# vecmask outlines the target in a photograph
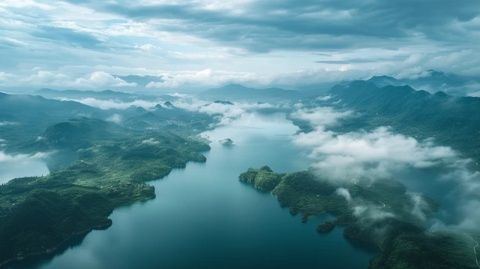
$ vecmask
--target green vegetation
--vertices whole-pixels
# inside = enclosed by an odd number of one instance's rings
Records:
[[[473,251],[474,242],[465,236],[451,232],[440,232],[432,233],[427,231],[422,220],[417,215],[414,210],[415,205],[410,195],[402,184],[391,180],[384,180],[362,185],[358,184],[342,185],[321,178],[310,171],[282,174],[276,174],[267,166],[257,169],[250,169],[240,175],[240,180],[264,192],[272,192],[277,198],[282,206],[289,208],[292,214],[301,213],[305,219],[313,215],[328,214],[333,216],[337,219],[332,222],[326,222],[318,226],[317,231],[324,234],[330,231],[337,225],[343,227],[345,238],[354,245],[378,253],[370,263],[370,269],[391,268],[419,269],[438,268],[477,268]],[[426,204],[423,214],[425,218],[430,217],[436,209],[436,205],[426,197],[422,197]],[[267,188],[260,187],[264,181],[270,182]]]
[[[182,168],[189,161],[204,162],[205,158],[201,153],[209,149],[208,145],[191,139],[186,139],[171,133],[148,133],[141,135],[126,132],[118,139],[102,140],[105,129],[100,128],[96,139],[87,140],[93,135],[88,131],[92,124],[92,120],[84,119],[59,124],[48,129],[46,133],[54,133],[41,143],[49,145],[62,146],[77,149],[78,159],[73,165],[44,177],[21,178],[15,179],[0,187],[0,261],[3,262],[14,259],[20,259],[31,254],[51,252],[57,246],[77,234],[83,234],[93,229],[108,227],[111,223],[108,216],[114,208],[125,205],[154,198],[154,189],[144,182],[164,177],[174,168]],[[80,125],[84,131],[77,130]],[[107,123],[101,123],[103,127]]]
[[[145,182],[161,178],[169,174],[172,169],[185,167],[187,162],[205,162],[206,159],[202,153],[209,150],[209,146],[195,136],[201,130],[205,130],[213,120],[208,116],[179,109],[170,104],[168,108],[161,105],[150,111],[139,108],[128,109],[120,113],[126,119],[124,123],[118,124],[99,119],[109,115],[105,112],[73,102],[62,102],[31,96],[14,96],[1,94],[0,99],[0,121],[15,123],[1,125],[2,137],[7,140],[10,152],[50,152],[49,164],[51,175],[40,177],[18,178],[0,186],[0,267],[5,264],[33,256],[52,253],[78,236],[83,236],[93,229],[104,229],[112,224],[108,217],[115,208],[138,202],[146,201],[155,197],[154,188]]]
[[[434,138],[439,144],[450,146],[470,158],[474,159],[476,168],[480,168],[480,141],[478,137],[480,130],[480,98],[470,97],[453,97],[441,92],[430,94],[424,91],[417,91],[408,86],[390,86],[378,87],[375,83],[366,81],[355,81],[350,83],[338,85],[331,89],[331,94],[336,97],[329,100],[334,104],[340,100],[339,106],[357,111],[360,116],[350,119],[346,119],[340,127],[344,131],[373,128],[381,126],[390,126],[400,133],[422,139]]]
[[[6,148],[1,149],[11,153],[28,153],[37,150],[31,146],[46,135],[55,136],[55,132],[63,128],[70,129],[69,135],[73,136],[83,126],[75,126],[81,123],[69,122],[73,119],[87,118],[98,123],[82,123],[91,125],[90,129],[81,129],[82,131],[93,132],[91,137],[84,136],[84,141],[75,142],[76,146],[83,142],[100,139],[98,127],[112,131],[116,128],[115,135],[123,133],[123,129],[140,132],[147,131],[158,131],[167,130],[187,136],[194,135],[209,128],[211,124],[215,122],[213,118],[205,114],[188,111],[173,106],[169,101],[148,110],[138,107],[132,107],[121,110],[103,110],[71,101],[63,101],[47,99],[39,96],[21,95],[12,95],[0,93],[0,138],[6,141]],[[119,120],[115,123],[103,121],[114,116]],[[49,130],[52,126],[64,122],[64,126],[55,126],[55,130]],[[116,92],[102,92],[116,95]],[[62,143],[61,140],[57,141],[51,143]],[[87,96],[84,91],[82,97]],[[61,93],[69,93],[62,90]],[[108,140],[109,136],[104,139]]]
[[[250,169],[246,172],[240,175],[240,181],[253,185],[257,189],[264,192],[268,192],[273,190],[278,184],[281,180],[281,175],[275,174],[268,166],[264,166],[258,170]]]
[[[327,221],[317,226],[317,232],[320,233],[328,233],[332,231],[335,227],[335,223],[330,221]]]

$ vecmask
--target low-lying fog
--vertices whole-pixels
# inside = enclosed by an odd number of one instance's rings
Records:
[[[0,184],[4,184],[12,179],[21,177],[38,176],[46,175],[50,172],[44,160],[47,155],[43,153],[39,153],[32,155],[20,154],[14,155],[10,155],[0,150]]]

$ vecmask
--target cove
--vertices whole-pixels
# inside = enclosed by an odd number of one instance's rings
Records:
[[[46,261],[36,263],[28,268],[55,269],[146,268],[167,268],[171,269],[194,268],[367,268],[371,255],[353,247],[343,238],[342,230],[338,228],[328,235],[318,235],[315,229],[322,219],[312,219],[307,223],[301,223],[301,216],[291,216],[287,209],[282,209],[275,198],[268,194],[263,194],[237,181],[239,174],[248,168],[268,165],[276,171],[285,172],[302,170],[308,168],[309,163],[305,153],[290,143],[290,137],[298,130],[282,115],[272,115],[266,116],[247,114],[227,125],[205,133],[212,142],[210,151],[206,153],[207,163],[189,163],[185,169],[173,171],[168,177],[150,183],[155,186],[157,197],[151,201],[115,210],[110,217],[114,223],[108,230],[91,232],[77,245]],[[217,141],[230,137],[235,142],[233,147],[224,147]]]

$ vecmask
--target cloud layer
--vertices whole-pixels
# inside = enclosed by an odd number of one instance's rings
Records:
[[[260,85],[273,85],[291,87],[341,79],[363,78],[376,74],[412,76],[429,68],[474,75],[480,74],[478,44],[480,40],[480,4],[475,0],[462,0],[454,2],[445,0],[407,1],[337,1],[287,0],[270,2],[255,0],[215,1],[194,0],[178,1],[149,0],[135,1],[68,1],[24,0],[20,1],[6,0],[0,3],[0,58],[0,86],[7,88],[24,87],[109,88],[146,88],[156,91],[174,88],[217,85],[227,82],[238,82]],[[161,76],[164,80],[152,79],[150,84],[135,85],[120,78],[128,75]]]
[[[10,155],[0,150],[0,184],[3,184],[14,178],[20,177],[35,176],[39,176],[46,175],[50,172],[43,160],[49,155],[45,153],[38,153],[30,155],[22,154],[14,155]]]
[[[342,185],[347,184],[370,184],[378,180],[398,180],[411,187],[412,191],[419,192],[436,199],[440,204],[439,219],[431,229],[441,229],[447,226],[471,231],[480,225],[480,214],[476,214],[480,201],[480,172],[469,169],[471,160],[460,157],[458,153],[448,147],[438,145],[431,139],[420,141],[415,138],[396,133],[388,127],[382,127],[369,131],[360,130],[346,133],[334,132],[329,127],[341,124],[342,118],[355,116],[352,111],[337,111],[329,107],[322,107],[315,109],[302,109],[292,114],[295,118],[308,121],[314,128],[313,132],[299,133],[293,138],[293,142],[310,150],[310,156],[313,161],[312,168],[320,177]],[[411,214],[421,222],[426,221],[425,212],[430,211],[429,206],[418,193],[411,192]],[[360,216],[372,219],[388,217],[389,212],[385,211],[380,205],[370,205],[360,203],[356,209],[355,213]],[[352,199],[350,194],[345,188],[339,188],[336,193],[348,201]]]

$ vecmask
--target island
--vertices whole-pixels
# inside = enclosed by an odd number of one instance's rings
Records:
[[[240,181],[253,187],[259,191],[273,194],[278,199],[280,206],[288,208],[293,215],[302,214],[302,219],[306,220],[310,216],[318,216],[327,214],[336,218],[334,222],[325,222],[317,227],[318,233],[328,233],[337,226],[343,229],[344,236],[352,245],[377,254],[370,262],[369,269],[402,268],[414,269],[445,268],[472,269],[477,268],[475,255],[473,251],[475,244],[469,236],[456,231],[431,231],[426,228],[424,220],[420,218],[413,209],[415,205],[415,201],[404,185],[392,179],[378,180],[370,184],[348,184],[329,181],[311,170],[289,173],[275,173],[268,165],[257,169],[251,168],[239,176]],[[428,197],[420,196],[425,205],[421,217],[431,218],[438,209],[438,205]]]
[[[325,233],[330,233],[335,227],[335,223],[330,221],[327,221],[317,226],[317,232],[322,234]]]
[[[234,144],[233,140],[229,138],[224,138],[226,139],[223,139],[219,141],[221,145],[222,144],[223,146],[230,147],[234,145]]]

